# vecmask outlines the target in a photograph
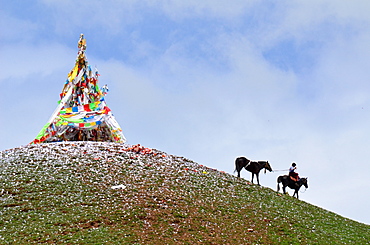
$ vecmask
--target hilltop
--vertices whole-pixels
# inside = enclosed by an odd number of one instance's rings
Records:
[[[268,188],[252,184],[248,181],[220,171],[201,165],[183,157],[176,156],[154,149],[146,154],[140,154],[130,151],[130,145],[115,143],[83,142],[62,142],[45,144],[29,145],[0,152],[0,175],[1,179],[0,196],[1,203],[0,244],[37,244],[41,243],[60,244],[253,244],[370,244],[370,226],[346,218],[287,195],[280,194]]]

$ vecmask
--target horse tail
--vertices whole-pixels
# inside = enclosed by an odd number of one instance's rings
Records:
[[[281,181],[281,176],[279,176],[277,180],[277,192],[281,191],[280,190],[280,184],[279,184]]]

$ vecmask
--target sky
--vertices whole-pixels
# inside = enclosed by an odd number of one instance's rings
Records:
[[[52,0],[0,0],[0,111],[0,151],[25,145],[32,141],[53,113],[69,71],[73,68],[77,55],[77,42],[82,32],[87,41],[86,55],[90,65],[97,68],[100,74],[99,86],[107,84],[110,90],[105,99],[120,125],[129,144],[138,144],[188,158],[206,166],[233,174],[236,156],[244,156],[252,160],[268,160],[275,172],[260,175],[261,185],[276,190],[276,178],[286,173],[292,162],[296,162],[300,176],[308,178],[309,189],[299,195],[302,200],[360,222],[370,224],[370,197],[369,193],[370,181],[370,14],[370,2],[366,0],[314,0],[308,1],[236,0],[232,1],[210,0],[197,1],[193,0],[105,0],[56,1]],[[250,181],[251,174],[243,169],[241,176]]]

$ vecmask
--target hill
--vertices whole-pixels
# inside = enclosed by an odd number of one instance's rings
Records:
[[[155,150],[147,154],[138,154],[129,150],[130,146],[116,143],[82,142],[64,142],[48,144],[29,145],[0,152],[0,173],[1,178],[0,197],[1,203],[0,244],[152,244],[338,244],[370,244],[370,226],[343,217],[295,198],[277,193],[271,189],[255,185],[243,179],[198,164],[186,158],[171,155]]]

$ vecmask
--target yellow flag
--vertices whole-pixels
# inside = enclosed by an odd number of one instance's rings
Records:
[[[74,68],[72,73],[70,77],[69,76],[69,80],[70,82],[74,80],[73,79],[77,76],[78,69],[78,65],[77,64]]]

